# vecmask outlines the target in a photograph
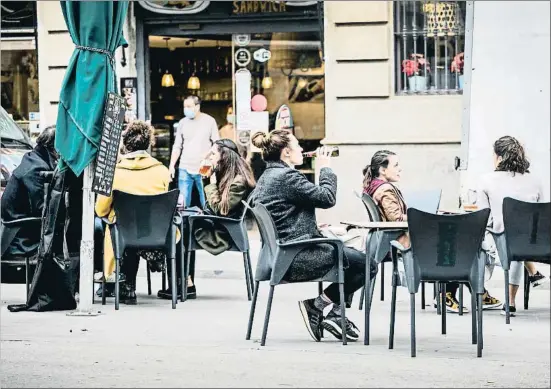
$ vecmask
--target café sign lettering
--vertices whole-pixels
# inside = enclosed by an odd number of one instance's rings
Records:
[[[308,7],[316,4],[316,1],[251,1],[245,0],[239,1],[227,2],[228,8],[231,6],[231,13],[234,15],[257,14],[284,13],[298,7]],[[210,5],[214,5],[215,1],[174,1],[152,0],[137,0],[141,6],[149,11],[162,14],[197,14],[207,9]],[[215,2],[218,3],[227,3],[225,2]]]
[[[241,14],[264,13],[281,13],[287,11],[287,6],[285,2],[265,1],[233,1],[233,14]]]

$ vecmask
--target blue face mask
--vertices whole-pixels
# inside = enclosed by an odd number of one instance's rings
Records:
[[[192,119],[194,119],[196,115],[195,111],[193,109],[189,108],[184,108],[184,114],[187,118]]]

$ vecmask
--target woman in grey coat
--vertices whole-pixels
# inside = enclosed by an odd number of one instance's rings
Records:
[[[285,130],[275,130],[268,134],[258,132],[252,139],[253,144],[261,150],[263,158],[267,163],[266,169],[258,181],[252,196],[253,203],[262,203],[267,209],[273,218],[280,242],[285,242],[323,237],[318,228],[315,213],[316,208],[328,209],[334,206],[336,201],[337,177],[330,168],[330,149],[323,147],[318,151],[316,165],[321,168],[318,186],[312,183],[294,167],[303,163],[302,149],[294,135]],[[317,298],[298,302],[307,330],[315,341],[320,341],[322,327],[340,339],[342,335],[340,315],[338,284],[332,284]],[[334,265],[333,247],[325,244],[321,244],[300,252],[284,277],[288,281],[301,282],[323,277]],[[345,270],[345,299],[363,286],[365,270],[365,255],[355,249],[344,247],[344,254],[348,266]],[[359,331],[353,323],[346,319],[347,324],[346,333],[347,339],[353,341],[359,339]],[[323,312],[324,308],[333,303],[333,307],[324,319]],[[372,266],[372,278],[376,273],[376,267]]]

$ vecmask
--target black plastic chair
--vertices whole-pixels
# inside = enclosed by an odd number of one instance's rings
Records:
[[[264,205],[256,203],[252,211],[260,231],[262,244],[258,259],[255,276],[255,284],[246,337],[250,341],[260,281],[270,281],[270,288],[261,342],[261,346],[265,346],[275,286],[289,282],[282,280],[299,252],[307,248],[320,244],[328,244],[334,247],[335,265],[322,279],[313,279],[306,282],[318,282],[319,286],[323,281],[335,283],[339,283],[340,302],[342,322],[341,327],[346,329],[345,316],[344,281],[343,258],[343,244],[341,240],[324,238],[296,241],[285,243],[280,243],[273,219]],[[345,331],[343,331],[342,338],[343,345],[347,344]]]
[[[445,282],[458,282],[469,283],[472,288],[472,343],[477,345],[477,356],[481,358],[483,345],[482,310],[482,296],[484,292],[485,255],[482,251],[481,247],[490,211],[485,209],[469,214],[449,216],[427,213],[411,208],[407,211],[411,248],[404,248],[398,241],[393,241],[391,253],[393,265],[392,300],[391,305],[391,318],[389,340],[389,349],[394,347],[394,335],[396,304],[396,289],[400,282],[397,267],[397,251],[401,252],[403,259],[407,285],[410,295],[411,333],[411,356],[416,357],[415,300],[415,296],[422,281],[439,282],[442,287],[442,300],[445,301]],[[446,309],[442,309],[442,334],[446,334]]]
[[[254,287],[250,254],[250,249],[247,231],[245,217],[248,209],[245,205],[242,215],[239,219],[203,214],[190,215],[188,218],[188,238],[189,243],[187,249],[186,267],[183,263],[184,257],[181,263],[182,274],[185,274],[185,280],[181,284],[182,302],[187,296],[187,280],[190,267],[191,258],[195,251],[202,250],[201,246],[197,243],[194,234],[196,222],[206,220],[211,221],[215,224],[225,229],[228,233],[231,239],[231,246],[227,251],[240,252],[243,254],[243,259],[248,300],[251,300]],[[184,267],[188,269],[187,273],[183,272]]]
[[[1,247],[2,265],[7,266],[25,266],[25,272],[26,298],[27,300],[28,298],[30,287],[30,266],[36,264],[36,260],[31,260],[37,252],[37,249],[23,256],[24,260],[20,259],[22,257],[13,258],[4,256],[6,251],[20,229],[33,225],[41,225],[42,218],[36,217],[30,217],[8,221],[2,220],[0,225]]]
[[[384,301],[384,296],[385,262],[390,262],[390,256],[388,255],[390,251],[390,242],[404,233],[402,228],[397,230],[379,230],[369,231],[366,241],[366,251],[368,262],[373,261],[380,265],[380,281],[381,285],[380,296],[381,301]],[[373,222],[382,222],[383,218],[374,200],[369,195],[364,193],[360,198],[368,214],[369,220]],[[363,305],[365,298],[365,286],[362,290],[358,309],[362,310]],[[371,285],[370,302],[372,301],[376,278]]]
[[[389,230],[379,231],[368,237],[374,240],[367,243],[367,247],[376,252],[375,256],[377,263],[381,263],[381,295],[380,299],[384,302],[384,291],[385,269],[384,262],[391,262],[389,254],[390,250],[390,241],[395,239],[404,232],[401,230],[395,231]],[[434,190],[413,191],[405,193],[404,197],[408,206],[414,208],[427,212],[436,214],[439,208],[442,193],[441,189],[432,189]],[[372,198],[364,193],[361,199],[368,213],[370,221],[383,221],[379,209]],[[421,304],[423,310],[426,305],[425,298],[425,283],[421,283],[422,293]],[[365,290],[363,287],[359,305],[359,309],[362,310],[364,299]],[[436,297],[436,286],[435,288],[434,297]]]
[[[490,231],[493,235],[498,253],[505,277],[505,302],[506,324],[510,324],[510,318],[509,305],[510,301],[509,290],[509,273],[511,261],[523,261],[527,260],[549,264],[551,259],[551,244],[550,240],[551,232],[551,203],[534,203],[521,201],[508,197],[503,200],[503,217],[504,231],[500,233]],[[528,294],[525,287],[525,310],[528,304],[527,298]],[[527,275],[525,271],[525,281]]]
[[[120,263],[126,249],[146,250],[163,249],[167,251],[167,258],[171,261],[172,269],[176,269],[176,231],[182,222],[180,217],[176,214],[176,209],[179,191],[175,189],[166,193],[155,195],[134,195],[119,191],[113,191],[113,205],[116,219],[112,222],[106,221],[109,226],[115,255],[115,309],[119,310],[119,283]],[[172,276],[172,309],[176,308],[177,301],[176,278]]]
[[[31,265],[36,265],[37,261],[32,258],[36,255],[38,248],[24,256],[24,261],[17,258],[4,257],[4,255],[19,231],[23,228],[33,225],[37,225],[40,230],[42,223],[42,217],[29,217],[9,221],[1,220],[0,227],[0,255],[2,258],[2,264],[10,266],[25,266],[26,302],[28,299],[30,288],[30,271]],[[53,176],[53,171],[44,171],[39,173],[45,182],[44,187],[44,209],[49,202],[49,183]]]

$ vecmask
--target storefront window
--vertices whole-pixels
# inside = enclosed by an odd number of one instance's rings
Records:
[[[23,129],[27,129],[31,116],[37,116],[30,113],[38,113],[39,108],[37,54],[35,41],[36,21],[36,2],[30,1],[2,1],[1,10],[1,84],[0,88],[1,94],[1,105]]]
[[[37,59],[36,50],[14,50],[8,51],[2,50],[1,63],[1,105],[9,113],[13,115],[13,119],[17,121],[29,121],[29,112],[38,112],[39,108]]]
[[[183,117],[183,101],[187,95],[198,95],[202,100],[201,111],[215,117],[222,137],[230,137],[237,142],[250,149],[249,137],[238,134],[239,113],[236,107],[236,72],[240,69],[247,69],[250,73],[250,86],[251,98],[261,94],[260,101],[267,102],[260,110],[265,112],[266,130],[273,130],[277,124],[278,112],[285,104],[292,117],[293,131],[305,150],[315,149],[325,136],[324,99],[324,68],[321,58],[319,33],[297,32],[283,32],[279,33],[175,37],[149,36],[150,56],[150,108],[152,122],[161,140],[153,154],[168,164],[175,124]],[[304,168],[307,173],[311,173],[311,169]]]

